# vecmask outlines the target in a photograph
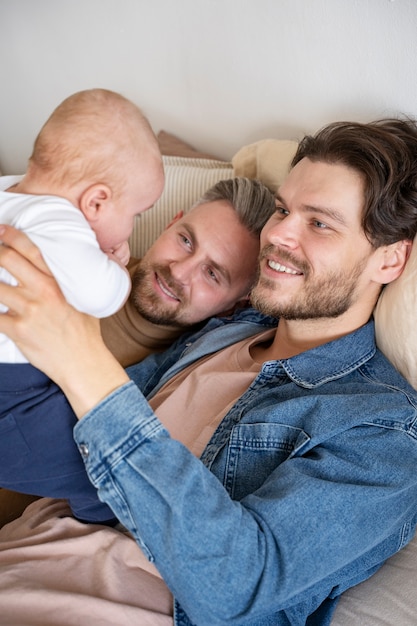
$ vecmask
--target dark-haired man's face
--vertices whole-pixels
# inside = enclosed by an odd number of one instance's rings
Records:
[[[311,161],[305,157],[293,168],[277,194],[276,204],[277,210],[264,227],[261,236],[260,274],[258,283],[252,293],[252,303],[264,313],[287,319],[303,319],[334,318],[346,312],[361,298],[367,297],[365,291],[371,280],[372,262],[375,251],[365,236],[361,226],[361,216],[363,204],[363,183],[359,173],[343,165]]]

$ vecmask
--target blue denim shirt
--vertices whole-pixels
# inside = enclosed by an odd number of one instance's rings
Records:
[[[265,362],[258,376],[221,422],[199,460],[170,436],[154,415],[139,389],[149,396],[174,373],[200,357],[264,329],[271,321],[248,309],[235,320],[212,320],[203,331],[180,339],[173,348],[127,370],[133,380],[104,399],[75,427],[75,437],[91,480],[125,526],[130,530],[150,560],[154,561],[175,597],[175,623],[182,626],[247,625],[328,625],[336,599],[346,589],[370,576],[384,561],[411,540],[417,520],[417,394],[375,347],[373,321],[345,337],[285,360]]]

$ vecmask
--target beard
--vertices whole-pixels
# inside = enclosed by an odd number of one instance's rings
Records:
[[[184,318],[187,308],[187,304],[182,287],[173,279],[169,270],[166,266],[158,265],[149,265],[142,261],[132,278],[132,287],[130,299],[137,312],[144,318],[152,323],[159,325],[180,326],[186,328],[192,324]],[[178,302],[173,301],[172,306],[168,303],[164,303],[161,299],[155,292],[153,284],[155,273],[159,276],[172,293],[178,298]]]
[[[285,286],[277,284],[274,280],[260,276],[256,285],[252,291],[251,298],[252,305],[262,313],[277,318],[281,318],[289,320],[303,320],[325,318],[335,318],[346,312],[356,300],[356,292],[357,282],[363,271],[368,257],[361,259],[352,269],[330,272],[324,277],[317,279],[311,278],[311,269],[306,263],[294,260],[290,254],[280,250],[279,255],[282,262],[288,261],[303,273],[304,281],[304,289],[296,297],[296,301],[288,302],[279,302],[279,293],[285,291]],[[264,258],[276,249],[272,246],[268,246],[262,252],[260,258]]]

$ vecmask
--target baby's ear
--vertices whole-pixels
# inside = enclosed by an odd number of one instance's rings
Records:
[[[411,251],[412,241],[410,240],[402,240],[383,247],[383,259],[380,269],[382,277],[381,284],[388,284],[400,276],[404,268]]]
[[[99,217],[100,213],[105,209],[108,203],[112,201],[112,193],[109,186],[101,183],[96,183],[84,190],[81,195],[79,202],[79,206],[82,212],[89,223],[96,221]]]

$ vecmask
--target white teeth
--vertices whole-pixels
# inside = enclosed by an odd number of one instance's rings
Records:
[[[270,267],[276,271],[289,274],[296,275],[300,274],[301,273],[297,271],[280,264],[270,260],[268,262],[269,267]]]
[[[168,296],[176,300],[178,300],[177,296],[167,289],[157,277],[157,281],[159,286],[164,293]]]

